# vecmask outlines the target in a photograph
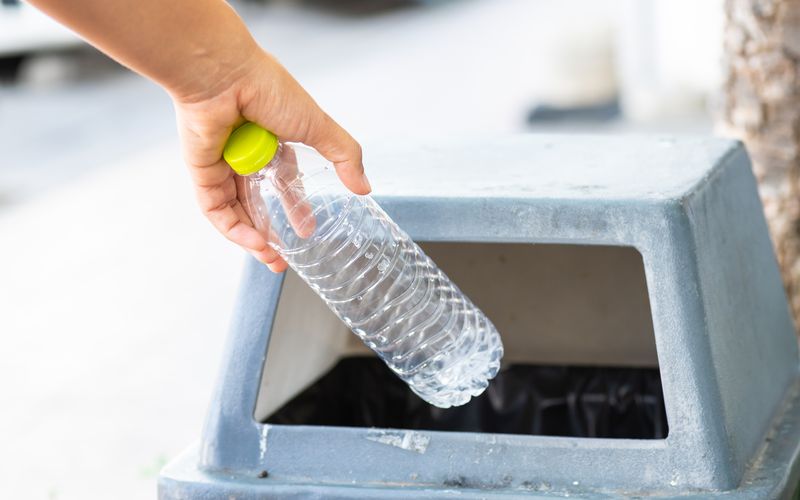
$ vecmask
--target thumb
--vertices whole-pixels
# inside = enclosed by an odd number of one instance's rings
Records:
[[[361,147],[357,141],[327,114],[320,110],[318,118],[312,121],[308,130],[307,136],[304,142],[315,149],[328,160],[332,162],[341,181],[347,188],[356,194],[363,195],[371,193],[371,186],[364,172]]]

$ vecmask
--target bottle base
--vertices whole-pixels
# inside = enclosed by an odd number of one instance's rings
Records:
[[[409,386],[414,393],[430,404],[440,408],[447,408],[463,405],[483,393],[488,386],[490,381],[498,374],[503,353],[503,348],[499,336],[495,330],[487,336],[494,341],[463,359],[458,360],[449,367],[424,380],[409,380]]]

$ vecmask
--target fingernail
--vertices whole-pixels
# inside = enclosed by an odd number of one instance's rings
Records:
[[[369,193],[370,191],[371,193],[372,189],[371,185],[365,173],[362,173],[362,181],[366,186]]]
[[[278,274],[282,273],[286,269],[281,269],[282,266],[272,263],[273,264],[268,264],[268,268],[274,273]]]

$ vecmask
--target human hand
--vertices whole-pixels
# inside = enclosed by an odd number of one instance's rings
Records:
[[[276,134],[281,140],[304,143],[314,148],[334,165],[343,184],[356,194],[367,194],[371,189],[364,175],[359,144],[323,111],[282,66],[256,44],[243,22],[227,2],[220,0],[141,0],[134,2],[123,0],[30,0],[33,4],[82,35],[87,40],[121,63],[161,84],[173,98],[185,160],[189,167],[200,207],[211,222],[227,238],[243,247],[276,272],[285,270],[286,264],[253,226],[239,201],[234,173],[222,158],[223,147],[232,130],[245,121],[251,121]]]
[[[287,264],[254,227],[239,198],[235,173],[222,158],[222,151],[229,134],[244,121],[251,121],[273,132],[283,141],[301,142],[314,148],[334,165],[338,176],[346,187],[356,194],[368,194],[371,188],[363,170],[361,148],[352,137],[322,110],[290,74],[271,56],[253,44],[252,49],[234,67],[224,82],[207,82],[205,75],[198,75],[180,87],[180,92],[171,92],[176,111],[184,158],[189,168],[199,204],[204,214],[223,235],[249,252],[275,272],[285,271]]]

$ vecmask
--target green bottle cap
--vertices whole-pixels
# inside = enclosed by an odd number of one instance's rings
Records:
[[[229,137],[224,148],[223,157],[235,172],[240,175],[249,175],[258,171],[268,164],[275,156],[279,143],[278,139],[274,134],[251,122],[247,122],[236,129]]]

